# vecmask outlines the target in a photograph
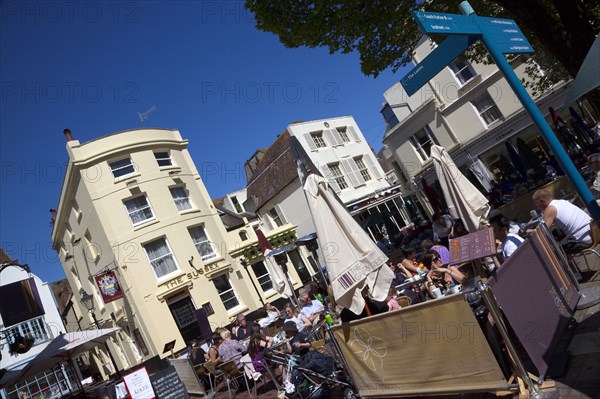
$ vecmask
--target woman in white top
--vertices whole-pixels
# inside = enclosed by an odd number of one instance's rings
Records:
[[[302,331],[306,327],[313,325],[304,315],[298,313],[296,308],[290,303],[288,303],[284,306],[284,310],[286,317],[285,322],[292,321],[296,324],[298,331]]]

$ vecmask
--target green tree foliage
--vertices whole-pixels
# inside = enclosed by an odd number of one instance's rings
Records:
[[[286,47],[328,47],[331,53],[349,53],[355,51],[359,52],[362,72],[366,75],[376,76],[384,70],[391,67],[394,72],[411,61],[411,55],[422,34],[410,13],[414,10],[457,13],[460,0],[410,1],[396,0],[246,0],[245,6],[254,13],[258,29],[276,34]],[[531,86],[540,91],[565,78],[575,76],[600,28],[600,0],[470,0],[471,5],[478,15],[514,19],[522,30],[536,51],[533,57],[524,57],[530,72],[536,72],[541,68],[545,74],[539,75]],[[464,56],[473,61],[491,62],[482,44],[476,44]],[[444,38],[432,38],[439,41]]]

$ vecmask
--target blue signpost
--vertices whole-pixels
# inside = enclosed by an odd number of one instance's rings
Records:
[[[588,209],[592,217],[596,220],[600,220],[600,209],[594,197],[558,139],[525,89],[504,56],[504,54],[521,53],[533,53],[533,49],[515,22],[511,20],[498,18],[480,17],[475,14],[466,0],[460,6],[463,13],[469,15],[422,12],[413,12],[413,16],[424,33],[431,35],[444,35],[448,36],[427,58],[413,68],[400,82],[409,96],[413,94],[438,73],[454,59],[464,52],[468,46],[476,41],[481,40],[509,84],[537,127]]]

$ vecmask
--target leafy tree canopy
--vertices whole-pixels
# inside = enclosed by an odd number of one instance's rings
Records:
[[[364,74],[375,76],[390,66],[394,72],[411,61],[411,55],[422,34],[411,14],[413,10],[458,13],[460,0],[411,1],[393,0],[246,0],[245,6],[255,14],[257,29],[277,34],[284,45],[291,48],[305,46],[312,47],[328,47],[331,53],[347,53],[356,51],[360,54],[361,69]],[[470,0],[471,5],[478,15],[514,19],[522,30],[536,51],[533,58],[526,56],[529,72],[535,72],[540,66],[544,71],[543,77],[539,75],[532,85],[538,92],[563,79],[575,76],[600,28],[600,0]],[[465,56],[472,61],[491,62],[483,46],[479,44],[470,48]]]

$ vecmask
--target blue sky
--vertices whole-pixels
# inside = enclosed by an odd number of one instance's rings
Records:
[[[65,276],[51,245],[50,208],[56,208],[67,158],[63,128],[70,128],[75,138],[82,142],[125,129],[145,127],[177,128],[189,142],[189,150],[213,199],[245,186],[243,164],[258,148],[267,147],[293,121],[353,115],[371,146],[379,150],[385,125],[379,111],[383,101],[383,92],[401,78],[404,73],[383,72],[376,80],[361,75],[358,54],[330,55],[326,49],[286,49],[274,35],[256,30],[252,17],[241,1],[85,2],[3,1],[0,5],[0,159],[1,171],[0,210],[0,244],[12,257],[30,265],[33,271],[47,281],[55,281]],[[137,114],[153,109],[143,126]]]

